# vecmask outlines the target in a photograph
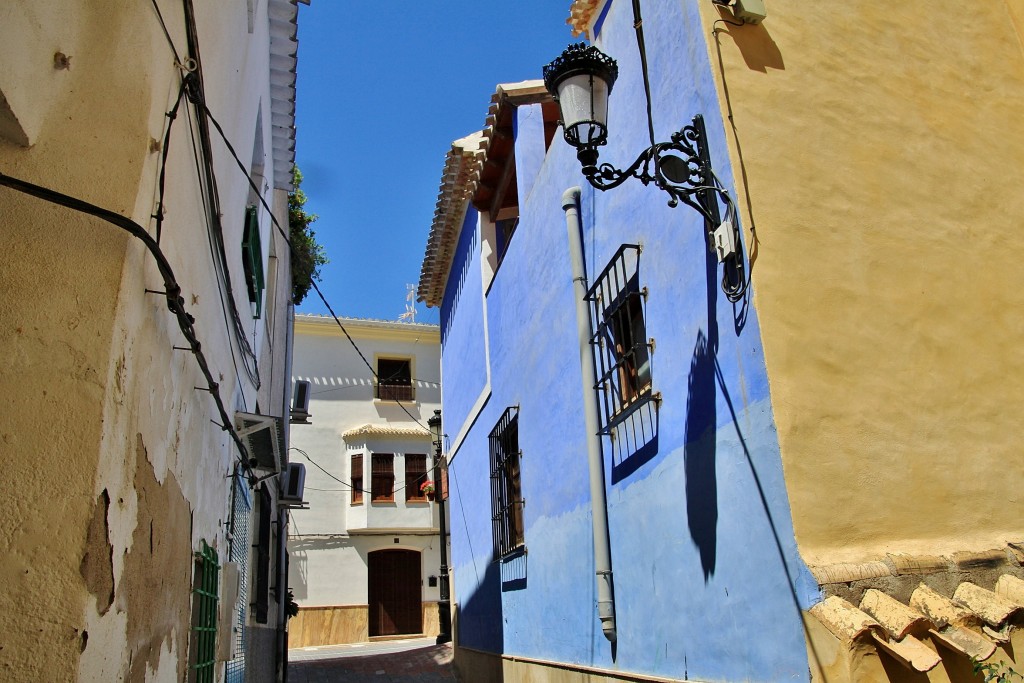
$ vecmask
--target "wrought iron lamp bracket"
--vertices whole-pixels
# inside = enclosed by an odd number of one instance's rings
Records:
[[[584,165],[583,172],[592,186],[603,191],[617,187],[630,178],[635,178],[645,185],[653,183],[670,195],[669,206],[674,207],[683,202],[698,212],[711,223],[715,222],[712,214],[705,205],[715,193],[713,176],[706,143],[706,136],[702,115],[697,115],[690,124],[672,134],[669,142],[657,143],[644,150],[630,166],[621,170],[608,163]],[[596,147],[592,152],[596,160]]]

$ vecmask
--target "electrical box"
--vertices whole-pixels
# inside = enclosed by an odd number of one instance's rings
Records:
[[[733,13],[735,17],[745,23],[754,24],[759,24],[766,16],[766,10],[763,0],[735,0],[733,7]]]
[[[713,247],[718,259],[720,263],[728,256],[736,253],[736,231],[732,222],[726,219],[713,233]]]

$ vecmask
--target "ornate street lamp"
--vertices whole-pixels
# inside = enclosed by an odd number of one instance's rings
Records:
[[[435,450],[433,470],[433,476],[435,484],[439,518],[440,552],[439,597],[438,605],[439,611],[439,634],[436,640],[437,644],[451,642],[451,624],[449,570],[447,563],[447,537],[445,496],[441,485],[443,435],[441,413],[441,409],[435,409],[433,414],[427,421]]]
[[[670,194],[669,206],[676,207],[680,200],[695,209],[712,223],[715,219],[700,192],[704,191],[717,192],[706,147],[703,119],[700,115],[694,117],[692,124],[672,134],[669,142],[655,143],[641,153],[633,164],[622,171],[607,163],[598,165],[599,147],[607,143],[608,99],[618,74],[617,62],[594,46],[578,43],[568,46],[561,55],[543,68],[545,86],[559,105],[565,140],[576,149],[583,173],[592,186],[601,190],[613,189],[632,176],[645,184],[653,183]]]
[[[694,116],[691,123],[671,135],[669,142],[655,142],[645,55],[637,3],[633,3],[647,99],[647,115],[651,146],[641,152],[631,166],[621,170],[608,163],[598,164],[599,148],[608,142],[608,100],[618,74],[616,61],[595,47],[580,43],[569,45],[561,55],[543,68],[545,86],[559,106],[565,140],[576,149],[584,176],[593,187],[603,191],[617,187],[630,178],[636,178],[646,185],[653,183],[670,195],[669,206],[674,207],[682,201],[704,217],[709,247],[723,265],[722,289],[733,303],[741,301],[746,293],[747,283],[735,204],[714,174],[707,145],[706,129],[701,115]],[[726,220],[720,219],[719,198],[727,205]]]

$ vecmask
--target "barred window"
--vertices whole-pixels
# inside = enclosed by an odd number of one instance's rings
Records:
[[[405,459],[405,501],[422,501],[426,500],[426,495],[421,489],[421,485],[428,480],[427,471],[426,455],[422,454],[406,454]]]
[[[377,358],[377,375],[376,398],[385,400],[406,401],[415,401],[415,388],[412,381],[412,361],[408,359]]]
[[[372,454],[372,463],[371,502],[390,502],[394,500],[394,454]]]
[[[199,683],[212,683],[215,679],[217,623],[218,610],[219,566],[216,551],[203,540],[201,550],[195,554],[193,589],[191,666],[195,674],[193,679]]]
[[[649,342],[647,338],[644,311],[646,291],[639,286],[639,246],[623,244],[598,278],[586,296],[592,307],[593,319],[597,327],[592,341],[597,371],[598,392],[603,411],[602,433],[606,434],[652,397],[652,381]]]
[[[351,471],[350,475],[352,491],[351,492],[351,504],[361,504],[363,501],[363,454],[352,454],[351,463]]]
[[[524,544],[523,511],[518,434],[518,407],[509,407],[489,434],[491,496],[492,510],[492,538],[495,557],[503,557]]]

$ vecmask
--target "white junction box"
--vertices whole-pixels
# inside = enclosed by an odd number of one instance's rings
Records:
[[[721,262],[728,256],[736,252],[736,231],[733,223],[729,220],[725,220],[721,224],[713,233],[713,247],[716,253],[718,261]]]

